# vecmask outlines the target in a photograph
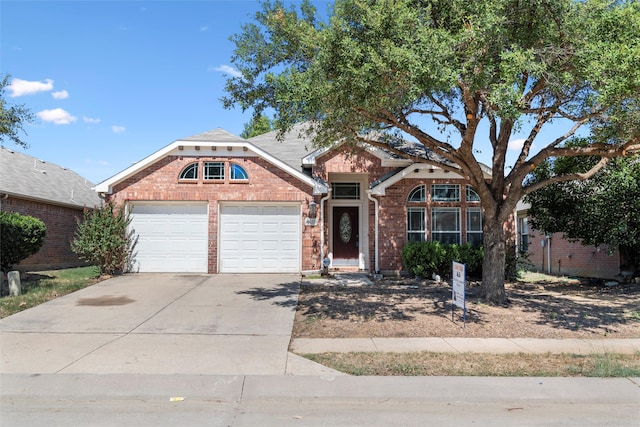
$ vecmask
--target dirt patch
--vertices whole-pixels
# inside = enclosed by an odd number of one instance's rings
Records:
[[[478,299],[479,283],[469,283],[466,292],[466,325],[462,319],[462,310],[456,307],[452,321],[451,287],[447,282],[419,281],[412,279],[384,279],[362,287],[328,283],[306,284],[301,285],[293,335],[297,338],[438,337],[596,339],[640,338],[640,284],[629,284],[610,287],[577,280],[549,280],[530,283],[515,282],[507,284],[506,288],[510,303],[504,308],[484,304]]]
[[[120,306],[128,304],[135,302],[136,301],[126,296],[108,296],[104,296],[93,298],[85,298],[79,299],[76,303],[77,306]]]

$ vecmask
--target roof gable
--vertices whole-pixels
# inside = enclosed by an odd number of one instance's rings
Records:
[[[303,173],[301,169],[295,167],[246,140],[219,128],[214,130],[177,140],[97,185],[94,190],[103,193],[112,193],[114,186],[137,173],[161,159],[171,155],[203,155],[207,152],[217,152],[217,156],[258,156],[291,175],[313,187],[316,194],[323,194],[327,190],[324,184]]]
[[[93,184],[73,171],[55,164],[41,160],[26,154],[4,148],[0,148],[0,192],[11,196],[24,198],[61,205],[76,207],[94,207],[99,205],[103,202],[92,189]]]

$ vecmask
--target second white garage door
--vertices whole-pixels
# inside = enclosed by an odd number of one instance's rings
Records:
[[[224,204],[220,206],[220,272],[226,273],[273,272],[299,272],[301,263],[301,209],[299,204],[279,205],[257,204],[242,204]]]

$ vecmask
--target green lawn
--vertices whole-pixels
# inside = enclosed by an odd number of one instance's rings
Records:
[[[27,274],[27,279],[22,281],[22,294],[18,296],[4,296],[0,299],[0,318],[3,318],[61,296],[86,287],[97,282],[99,277],[99,271],[96,266],[85,267],[46,271],[35,272]],[[6,288],[2,294],[6,295]]]

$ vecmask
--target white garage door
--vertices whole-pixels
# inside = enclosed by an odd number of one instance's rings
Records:
[[[134,204],[131,213],[131,226],[138,240],[135,250],[135,270],[142,272],[190,272],[207,273],[208,243],[208,217],[206,204],[177,204],[169,203],[159,204],[146,203],[142,204]]]
[[[299,205],[232,204],[223,204],[220,208],[220,272],[299,272],[301,263],[300,253],[301,249],[301,209]]]

